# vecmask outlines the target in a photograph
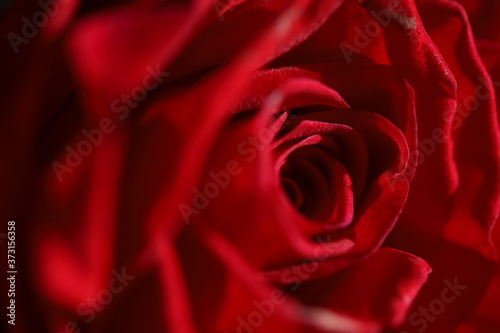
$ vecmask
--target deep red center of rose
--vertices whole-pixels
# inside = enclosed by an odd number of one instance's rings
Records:
[[[335,205],[335,197],[330,185],[334,185],[331,176],[329,168],[331,163],[327,159],[334,159],[334,156],[327,156],[328,154],[323,148],[316,146],[306,146],[298,149],[290,154],[281,169],[281,182],[290,200],[297,209],[303,214],[310,218],[320,220],[326,218]],[[312,160],[308,159],[307,156],[316,155],[321,155]]]
[[[350,217],[352,211],[353,197],[350,174],[342,163],[343,153],[341,148],[335,138],[325,135],[315,144],[298,147],[288,155],[280,170],[281,184],[291,203],[303,215],[312,220],[345,223]]]

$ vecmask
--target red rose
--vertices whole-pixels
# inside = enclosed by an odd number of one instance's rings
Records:
[[[10,75],[16,84],[2,92],[10,111],[2,116],[3,153],[11,163],[2,166],[2,198],[11,205],[1,211],[6,220],[15,221],[19,264],[15,315],[4,325],[12,332],[275,332],[488,332],[500,327],[479,313],[469,322],[480,303],[496,306],[484,296],[495,269],[495,255],[490,236],[500,208],[499,186],[500,144],[494,85],[478,52],[466,11],[458,2],[449,0],[285,1],[138,1],[124,5],[58,1],[33,5],[13,4],[3,27],[7,40],[1,51],[7,55],[9,73],[17,73],[30,62],[32,70]],[[498,295],[493,282],[490,293]]]

